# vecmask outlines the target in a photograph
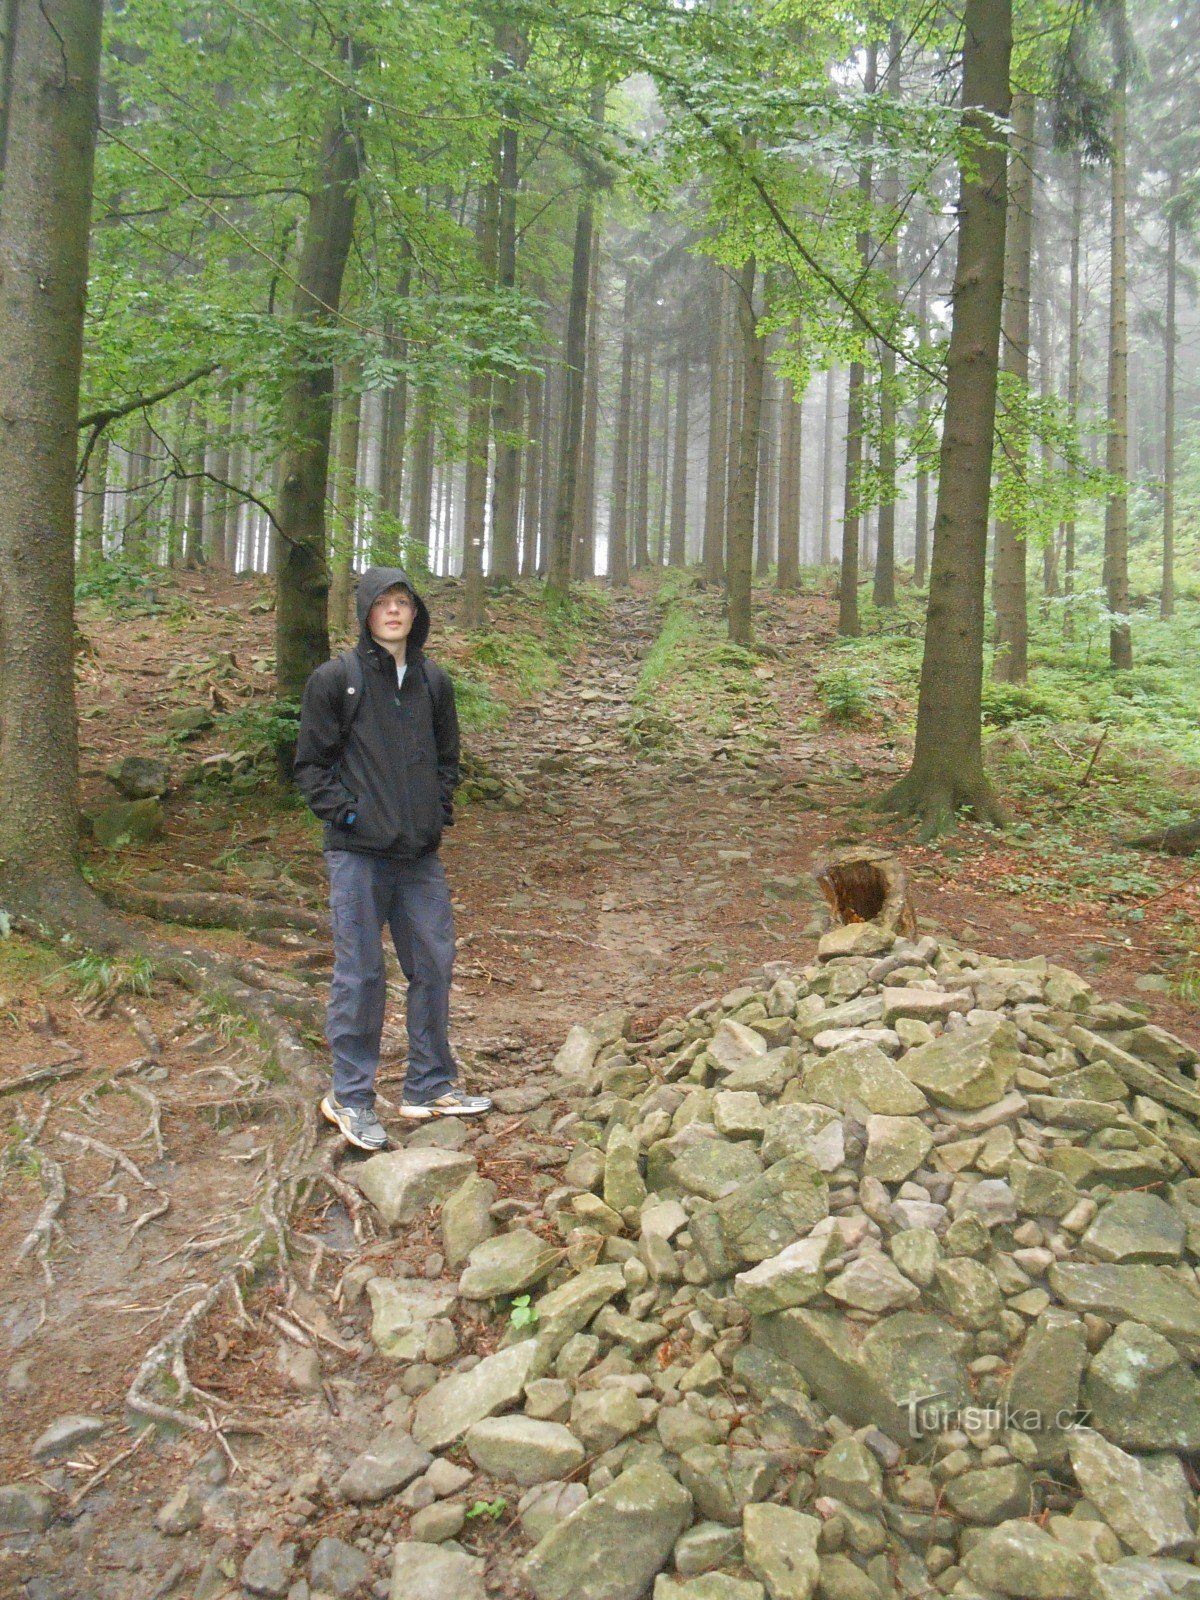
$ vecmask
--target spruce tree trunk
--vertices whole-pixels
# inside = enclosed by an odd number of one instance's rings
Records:
[[[1106,504],[1104,548],[1104,585],[1109,613],[1125,619],[1129,610],[1128,549],[1128,479],[1129,475],[1126,185],[1127,181],[1126,110],[1129,41],[1127,35],[1125,0],[1112,0],[1111,17],[1115,71],[1112,110],[1109,349],[1107,391],[1108,424],[1106,469],[1116,485]],[[1128,621],[1118,621],[1110,627],[1109,648],[1111,666],[1121,671],[1133,666],[1132,638]]]
[[[138,416],[128,455],[128,473],[122,526],[121,555],[129,563],[140,564],[147,560],[149,549],[149,524],[151,512],[151,498],[155,491],[151,486],[153,436],[149,418],[144,409]]]
[[[775,558],[775,539],[777,512],[776,473],[776,430],[779,407],[774,403],[776,389],[771,368],[764,361],[762,402],[760,414],[757,500],[754,569],[756,577],[766,577]]]
[[[725,509],[728,453],[728,418],[729,408],[727,331],[729,295],[728,279],[722,269],[715,268],[712,317],[713,337],[710,354],[709,428],[707,451],[706,489],[703,543],[704,581],[710,585],[720,585],[724,578]]]
[[[575,551],[575,577],[592,578],[596,572],[596,488],[599,418],[600,344],[600,249],[597,241],[592,252],[588,323],[585,390],[581,460],[579,535]]]
[[[661,425],[658,466],[658,501],[655,525],[654,562],[657,567],[664,566],[666,557],[667,513],[669,494],[671,379],[671,369],[669,365],[663,365],[663,389],[660,409]]]
[[[741,349],[742,399],[727,547],[728,627],[730,641],[748,647],[753,641],[752,597],[752,574],[755,509],[759,461],[759,441],[765,357],[764,343],[757,335],[758,320],[755,307],[756,261],[752,255],[739,273],[736,302]]]
[[[339,637],[345,633],[350,623],[355,548],[357,477],[361,428],[362,394],[362,360],[358,358],[346,363],[338,372],[338,402],[337,441],[333,487],[333,535],[331,540],[332,570],[329,598],[329,628],[332,636]]]
[[[188,483],[187,506],[183,558],[184,569],[197,570],[203,562],[204,550],[204,493],[205,481],[202,475],[206,457],[206,420],[202,408],[198,414],[193,436],[188,443],[187,463],[189,472],[193,474]]]
[[[642,571],[649,565],[650,458],[650,434],[653,375],[652,345],[646,349],[642,365],[641,384],[636,416],[636,437],[633,527],[633,566]]]
[[[963,124],[979,141],[960,173],[959,236],[947,370],[946,421],[942,438],[932,566],[914,756],[910,770],[882,802],[888,809],[919,814],[928,835],[948,824],[957,810],[968,806],[981,821],[1002,820],[982,763],[981,708],[987,539],[1004,271],[1006,219],[1006,149],[995,128],[1009,116],[1009,69],[1012,40],[1012,0],[967,0],[964,16]]]
[[[490,429],[494,383],[491,373],[480,364],[472,370],[468,384],[468,398],[463,519],[463,535],[464,625],[477,630],[488,623],[484,595],[484,568]],[[497,271],[499,239],[499,175],[504,153],[499,141],[494,152],[492,179],[481,187],[476,216],[476,240],[484,282],[493,281]],[[495,527],[493,522],[492,573],[496,575]],[[429,459],[430,499],[432,508],[432,452]],[[515,575],[515,566],[504,575],[510,582]],[[506,509],[508,491],[511,485],[505,483]],[[515,526],[507,530],[515,536]]]
[[[1083,206],[1083,170],[1082,153],[1077,149],[1074,156],[1072,180],[1072,226],[1070,248],[1070,272],[1068,350],[1068,391],[1067,400],[1068,420],[1073,438],[1078,439],[1080,387],[1080,298],[1081,290],[1080,265]],[[1073,612],[1072,601],[1075,585],[1076,555],[1076,525],[1073,512],[1065,522],[1063,532],[1063,592],[1067,601],[1063,615],[1064,639],[1073,637]]]
[[[878,511],[877,548],[873,582],[873,601],[877,607],[890,608],[895,605],[896,415],[895,379],[896,375],[896,352],[886,344],[880,354],[880,426],[879,471],[881,498]],[[888,213],[888,232],[881,249],[881,265],[890,285],[890,293],[894,298],[898,285],[898,209],[900,184],[898,168],[888,165],[881,186],[881,199]],[[900,29],[894,22],[890,29],[886,88],[890,97],[898,101],[900,94],[900,58],[902,38]]]
[[[822,566],[829,566],[831,559],[832,546],[835,426],[836,380],[835,369],[830,365],[826,375],[825,400],[823,426],[822,489],[819,561]]]
[[[518,524],[521,410],[520,374],[502,371],[493,381],[492,416],[495,458],[493,484],[490,575],[504,584],[515,581],[518,575]],[[519,173],[519,130],[514,115],[507,109],[498,134],[495,170],[497,184],[495,278],[498,289],[509,294],[515,289],[517,274],[517,208]],[[499,58],[493,73],[501,86],[511,75],[513,67],[523,68],[526,53],[521,35],[511,26],[499,25],[494,39]]]
[[[624,292],[619,392],[615,429],[612,477],[612,506],[609,523],[608,572],[613,586],[626,587],[629,581],[628,554],[628,535],[630,492],[630,462],[633,422],[633,322],[634,284],[632,272],[627,269]]]
[[[778,544],[777,587],[781,590],[795,590],[799,585],[800,563],[800,528],[803,440],[803,397],[797,398],[793,381],[788,377],[781,386],[781,404],[782,408],[778,514]]]
[[[522,576],[530,576],[536,569],[538,528],[540,519],[542,416],[545,385],[544,374],[540,372],[527,373],[525,380],[528,398],[527,437],[524,453],[524,494],[522,512],[522,544],[520,571]]]
[[[924,588],[928,573],[929,521],[928,508],[929,475],[925,468],[925,442],[929,427],[929,398],[927,384],[919,379],[916,413],[916,431],[919,453],[919,464],[915,479],[914,544],[914,562],[913,581],[916,588]],[[928,290],[927,286],[929,266],[927,261],[921,273],[918,291],[918,334],[920,347],[924,349],[928,339]]]
[[[685,353],[681,359],[676,388],[669,545],[668,562],[672,567],[681,568],[687,564],[687,515],[689,402],[690,366]]]
[[[735,277],[730,300],[730,357],[729,362],[730,378],[729,415],[727,425],[727,438],[726,495],[724,519],[726,533],[726,560],[728,555],[730,529],[740,444],[744,381],[744,369],[737,282]]]
[[[88,462],[83,485],[80,525],[80,568],[85,572],[93,568],[104,559],[103,538],[106,502],[109,443],[107,433],[101,433],[97,439]]]
[[[6,906],[59,907],[84,890],[76,876],[78,760],[73,673],[73,631],[76,445],[101,36],[101,0],[22,0],[12,14],[10,97],[6,103],[7,149],[0,203],[0,445],[0,878]]]
[[[860,536],[865,536],[865,523],[860,510],[860,485],[863,463],[863,434],[865,410],[865,371],[862,361],[852,361],[849,371],[841,560],[839,583],[839,633],[847,637],[858,637],[861,631],[858,606],[858,590],[860,555]],[[864,155],[859,167],[858,188],[865,208],[870,203],[873,183],[872,137],[869,131],[863,135]],[[872,43],[866,49],[864,93],[874,95],[877,85],[877,46]],[[871,236],[865,226],[857,235],[857,251],[862,272],[868,272],[871,261]]]
[[[170,513],[166,546],[166,564],[170,569],[179,565],[183,552],[188,483],[185,475],[193,408],[192,400],[186,400],[178,409],[175,454],[179,464],[171,463],[173,473]]]
[[[410,489],[409,522],[409,541],[418,549],[424,547],[427,561],[432,517],[432,503],[435,445],[435,425],[431,395],[426,388],[418,388],[414,418],[414,435],[415,439]],[[464,566],[466,561],[466,546],[464,542]]]
[[[1163,535],[1160,616],[1165,619],[1174,616],[1175,606],[1174,551],[1175,529],[1175,467],[1178,255],[1176,210],[1173,203],[1177,198],[1179,186],[1178,174],[1173,170],[1170,176],[1167,245],[1166,313],[1164,340],[1163,520]]]
[[[1036,101],[1028,91],[1017,91],[1013,97],[1008,186],[1008,206],[1003,323],[1003,366],[1024,398],[1028,390],[1030,342],[1030,288],[1034,186],[1034,132]],[[995,681],[1023,684],[1027,679],[1028,637],[1027,602],[1027,542],[1025,532],[1006,520],[996,526],[993,580],[993,604],[995,615],[995,650],[991,673]],[[1008,428],[1008,448],[1017,470],[1024,474],[1030,457],[1026,428]]]

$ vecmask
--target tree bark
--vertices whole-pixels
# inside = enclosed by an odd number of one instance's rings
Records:
[[[76,875],[78,758],[73,676],[73,611],[76,447],[98,87],[102,7],[98,0],[30,0],[15,7],[6,163],[0,201],[0,386],[4,415],[0,436],[0,871],[7,908],[37,907],[85,890]]]
[[[889,343],[880,351],[880,427],[879,472],[881,496],[878,512],[876,557],[873,580],[873,600],[876,606],[887,609],[895,606],[895,505],[897,488],[896,431],[896,352]],[[887,213],[887,234],[881,249],[881,265],[890,286],[889,293],[894,300],[898,285],[899,170],[890,164],[885,171],[881,186],[881,198]],[[898,102],[900,95],[900,62],[902,38],[900,27],[894,22],[890,29],[886,79],[889,96]]]
[[[764,344],[757,334],[758,320],[755,307],[756,261],[752,255],[739,272],[736,304],[741,348],[742,400],[735,475],[731,499],[727,557],[728,606],[728,629],[730,641],[748,647],[753,641],[752,597],[753,544],[759,459],[759,437],[765,356]]]
[[[608,571],[613,586],[626,587],[629,581],[628,556],[628,534],[630,491],[630,462],[633,422],[633,327],[634,281],[632,271],[627,270],[624,293],[619,391],[615,431],[612,476],[612,506],[609,525]]]
[[[106,434],[100,434],[89,458],[83,484],[80,541],[80,567],[85,572],[93,568],[104,559],[103,540],[106,501],[109,442]]]
[[[1013,380],[1018,405],[1023,405],[1028,393],[1030,341],[1030,287],[1034,186],[1034,147],[1035,97],[1026,90],[1013,95],[1008,187],[1004,305],[1002,328],[1004,370]],[[995,615],[995,649],[991,675],[996,681],[1023,684],[1027,679],[1028,637],[1027,602],[1027,543],[1026,532],[1007,520],[997,523],[993,576],[993,604]],[[1029,461],[1028,429],[1022,424],[1009,428],[1007,445],[1016,470],[1025,475]]]
[[[281,698],[299,698],[310,673],[330,656],[327,612],[328,578],[325,555],[325,508],[332,422],[333,366],[314,350],[312,360],[294,365],[285,383],[280,407],[284,446],[280,462],[276,628],[277,685]],[[337,321],[345,266],[352,239],[360,162],[358,133],[354,120],[361,106],[357,99],[349,96],[332,111],[326,126],[296,279],[293,313],[295,321],[318,335]],[[354,69],[354,51],[346,46],[347,68]]]
[[[690,367],[686,354],[681,357],[676,388],[669,545],[668,562],[671,567],[681,568],[687,564],[687,515],[689,404]]]
[[[650,459],[650,431],[652,402],[653,364],[652,345],[648,344],[643,357],[640,392],[636,414],[636,444],[634,486],[633,533],[633,566],[641,571],[649,565]]]
[[[655,522],[654,564],[659,567],[664,565],[666,556],[667,514],[669,496],[671,386],[671,367],[664,363],[663,372],[663,387],[660,407],[661,431],[659,442],[658,475],[658,501]]]
[[[799,587],[800,563],[800,519],[802,496],[803,416],[803,396],[797,398],[794,382],[788,377],[781,385],[781,430],[778,514],[778,534],[777,587],[781,590],[793,590]]]
[[[417,393],[413,428],[414,438],[413,464],[410,484],[409,543],[418,551],[423,547],[428,562],[433,503],[432,499],[435,450],[435,424],[431,394],[422,386]],[[466,557],[464,544],[464,565]]]
[[[836,384],[836,370],[830,365],[826,375],[823,429],[822,490],[819,562],[822,567],[830,565],[832,546]]]
[[[772,369],[764,362],[763,384],[759,431],[758,481],[754,566],[755,576],[765,578],[776,557],[775,545],[778,511],[777,474],[776,469],[778,448],[777,433],[779,406],[774,401],[782,386],[775,383]]]
[[[916,588],[924,588],[928,575],[929,517],[929,475],[925,467],[925,442],[929,427],[929,395],[927,382],[919,377],[916,410],[916,427],[918,455],[918,466],[915,478],[914,557],[913,583]],[[920,349],[924,349],[928,340],[928,274],[931,263],[924,261],[918,288],[918,336]]]
[[[340,637],[349,627],[355,547],[357,476],[361,428],[362,394],[362,360],[358,358],[346,363],[338,372],[338,419],[333,501],[332,574],[329,598],[329,623],[331,634]]]
[[[1115,65],[1111,129],[1110,292],[1107,398],[1108,424],[1106,468],[1115,486],[1106,503],[1104,550],[1104,584],[1109,614],[1125,619],[1129,610],[1128,547],[1128,478],[1129,474],[1126,178],[1126,101],[1129,53],[1125,0],[1115,0],[1110,11]],[[1128,620],[1119,621],[1110,626],[1109,650],[1111,666],[1121,671],[1133,666],[1132,638]]]
[[[519,372],[500,372],[494,380],[492,419],[495,455],[492,508],[491,577],[505,584],[515,581],[518,575],[518,526],[521,410],[521,389]],[[517,209],[519,174],[519,128],[511,107],[503,100],[504,115],[497,137],[496,181],[497,185],[495,279],[498,290],[509,295],[515,290],[517,275]],[[514,70],[524,66],[526,52],[522,35],[508,24],[497,26],[495,40],[497,55],[494,77],[501,89]]]
[[[1078,438],[1081,364],[1080,359],[1080,305],[1081,287],[1080,266],[1083,207],[1083,168],[1082,153],[1077,149],[1074,156],[1072,179],[1072,222],[1071,226],[1068,348],[1068,389],[1067,400],[1068,420],[1073,440]],[[1076,556],[1076,523],[1073,511],[1066,520],[1063,531],[1063,592],[1067,602],[1063,615],[1064,638],[1069,639],[1073,634],[1073,599],[1075,584]]]
[[[590,281],[583,432],[581,446],[580,512],[578,520],[579,534],[575,549],[574,575],[580,579],[593,577],[596,572],[596,486],[599,422],[600,335],[600,250],[597,242],[592,252]]]
[[[193,476],[187,484],[187,506],[183,558],[185,570],[195,570],[202,564],[204,531],[204,494],[205,482],[202,476]],[[192,438],[188,442],[186,458],[189,472],[199,474],[203,472],[206,455],[206,421],[203,409],[199,407]]]
[[[1165,619],[1174,616],[1175,606],[1174,550],[1175,532],[1175,467],[1178,255],[1177,218],[1174,204],[1179,192],[1178,171],[1171,170],[1168,199],[1166,308],[1164,341],[1163,519],[1160,616]]]
[[[482,364],[478,357],[469,379],[463,521],[464,624],[474,630],[486,626],[487,619],[484,595],[484,555],[489,464],[489,439],[494,383],[492,375]],[[494,152],[492,178],[481,187],[476,217],[476,240],[484,282],[493,282],[497,272],[499,237],[499,175],[504,153],[499,142]],[[494,574],[496,552],[493,526],[492,568]],[[510,582],[515,573],[511,571],[505,575]],[[432,457],[430,465],[432,497]]]
[[[859,541],[864,525],[860,507],[865,399],[865,372],[863,362],[856,360],[850,364],[847,420],[838,632],[847,637],[858,637],[861,631],[858,606]],[[873,182],[872,137],[869,130],[863,135],[864,153],[859,169],[858,187],[865,214],[871,199]],[[877,46],[872,43],[866,49],[864,91],[869,97],[877,91]],[[869,271],[871,259],[871,236],[865,222],[857,235],[857,252],[862,273]]]
[[[728,429],[729,400],[728,371],[729,364],[727,334],[729,294],[728,280],[723,269],[715,268],[712,317],[713,337],[710,353],[709,432],[707,451],[706,486],[703,546],[704,579],[708,585],[720,585],[724,579],[725,508],[729,434]]]
[[[998,131],[1010,110],[1009,70],[1012,42],[1012,0],[967,0],[964,17],[963,125],[975,136],[971,159],[960,171],[959,236],[947,370],[946,420],[942,438],[932,566],[914,756],[910,770],[883,800],[888,809],[919,814],[928,835],[948,824],[957,810],[968,805],[980,821],[1002,820],[982,763],[981,708],[987,539],[1005,253],[1007,168],[1005,142]]]
[[[541,469],[541,453],[545,381],[543,372],[537,371],[526,374],[526,387],[528,399],[528,413],[526,425],[527,439],[524,452],[524,496],[522,512],[523,529],[520,568],[522,576],[530,576],[536,569],[538,531],[540,519]]]

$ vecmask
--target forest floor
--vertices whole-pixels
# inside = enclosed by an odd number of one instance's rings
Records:
[[[753,656],[721,645],[718,599],[683,588],[589,597],[553,622],[527,596],[499,596],[482,646],[456,628],[457,586],[433,584],[433,651],[463,678],[467,750],[501,781],[502,797],[463,804],[442,849],[455,898],[460,950],[452,1023],[466,1087],[496,1093],[499,1108],[472,1136],[471,1153],[514,1205],[534,1205],[566,1158],[547,1068],[571,1025],[619,1009],[639,1037],[771,960],[806,961],[824,924],[810,865],[830,845],[863,840],[894,846],[909,869],[920,925],[994,954],[1046,957],[1084,972],[1106,997],[1136,1002],[1167,1028],[1200,1043],[1200,1017],[1187,999],[1200,913],[1200,874],[1194,862],[1120,851],[1103,819],[1081,826],[1078,801],[1105,776],[1105,751],[1074,764],[1071,822],[1033,791],[1018,798],[1010,834],[965,825],[940,845],[921,845],[867,803],[905,768],[905,705],[882,695],[838,725],[834,606],[825,594],[761,595]],[[360,1256],[393,1275],[447,1276],[437,1233],[422,1224],[395,1238],[357,1239],[346,1209],[324,1192],[296,1222],[292,1284],[268,1267],[239,1306],[223,1295],[193,1342],[189,1371],[215,1417],[238,1416],[219,1450],[210,1433],[139,1429],[124,1399],[147,1349],[180,1319],[245,1230],[288,1107],[287,1086],[250,1024],[218,1000],[203,1001],[137,972],[112,968],[13,936],[0,940],[0,1090],[5,1112],[0,1258],[8,1267],[0,1321],[0,1483],[46,1488],[59,1515],[50,1529],[0,1543],[0,1595],[40,1600],[138,1600],[194,1593],[206,1554],[235,1559],[269,1528],[309,1548],[330,1533],[361,1545],[382,1585],[389,1543],[408,1526],[403,1506],[341,1507],[293,1491],[307,1472],[330,1478],[383,1426],[385,1407],[401,1403],[394,1370],[366,1338],[366,1304],[346,1288]],[[323,912],[319,829],[254,756],[269,735],[273,620],[266,581],[183,574],[159,586],[96,592],[81,607],[79,693],[86,810],[114,797],[103,771],[126,754],[166,755],[175,774],[164,838],[112,853],[88,846],[88,873],[102,890],[221,891],[258,905]],[[262,963],[286,980],[310,1015],[329,970],[324,936],[157,926],[156,933]],[[203,1524],[179,1537],[158,1531],[154,1513],[188,1479],[229,1480],[206,1500]],[[493,1555],[497,1585],[522,1538],[509,1519],[476,1518],[463,1541]],[[1108,863],[1090,882],[1030,870],[1030,853],[1054,827],[1064,860]],[[59,1170],[66,1194],[44,1268],[34,1247],[16,1260]],[[33,1459],[34,1442],[63,1415],[95,1419],[64,1455]],[[403,1073],[402,1007],[395,1004],[386,1035],[381,1092],[396,1101]],[[1195,802],[1195,778],[1179,773],[1177,803]],[[204,1593],[225,1593],[210,1561]]]

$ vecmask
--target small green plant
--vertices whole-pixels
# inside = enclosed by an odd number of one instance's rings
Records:
[[[539,1319],[539,1314],[535,1306],[531,1302],[530,1294],[524,1294],[514,1298],[509,1315],[509,1320],[512,1327],[518,1331],[534,1327]]]
[[[1189,1005],[1200,1007],[1200,962],[1193,959],[1180,968],[1173,976],[1171,982],[1171,992],[1178,999]]]
[[[508,718],[508,709],[491,691],[486,685],[460,672],[451,675],[460,727],[470,732],[497,726]]]
[[[496,1522],[502,1517],[507,1509],[507,1502],[505,1498],[499,1497],[491,1501],[477,1500],[465,1514],[467,1520],[477,1520],[486,1519]]]
[[[62,972],[84,1000],[110,999],[121,994],[148,996],[152,991],[154,968],[149,959],[139,956],[126,960],[109,957],[90,952],[63,967]]]
[[[847,665],[833,667],[822,673],[815,679],[815,688],[828,720],[840,726],[848,727],[863,723],[868,719],[881,695],[880,690],[867,680],[860,667]]]
[[[98,563],[80,575],[75,586],[76,602],[94,599],[113,608],[129,612],[147,611],[156,608],[151,575],[136,565],[117,555]]]

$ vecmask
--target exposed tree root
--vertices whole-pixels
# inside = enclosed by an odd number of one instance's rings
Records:
[[[983,772],[952,774],[940,765],[934,770],[923,770],[915,763],[909,772],[875,802],[879,810],[897,815],[913,817],[919,824],[919,836],[922,841],[929,841],[955,828],[962,812],[970,812],[973,821],[999,828],[1007,825],[1007,817]]]
[[[157,1160],[163,1160],[166,1156],[166,1149],[162,1131],[162,1106],[158,1098],[147,1088],[139,1084],[127,1082],[122,1085],[123,1091],[138,1099],[150,1108],[150,1120],[145,1131],[138,1139],[138,1144],[152,1140]]]
[[[54,1287],[54,1278],[49,1262],[49,1253],[60,1214],[66,1202],[67,1192],[65,1177],[59,1164],[45,1152],[39,1152],[40,1171],[46,1185],[46,1198],[34,1224],[19,1246],[14,1264],[19,1267],[31,1253],[36,1250],[47,1288]]]
[[[79,1051],[71,1061],[36,1069],[0,1085],[0,1098],[40,1088],[82,1075],[92,1069],[88,1063],[78,1060]]]
[[[326,916],[303,908],[248,899],[235,895],[212,892],[185,892],[165,894],[123,886],[104,890],[104,898],[108,903],[128,913],[193,927],[228,928],[250,933],[262,930],[288,929],[314,934],[327,934],[330,925]]]

